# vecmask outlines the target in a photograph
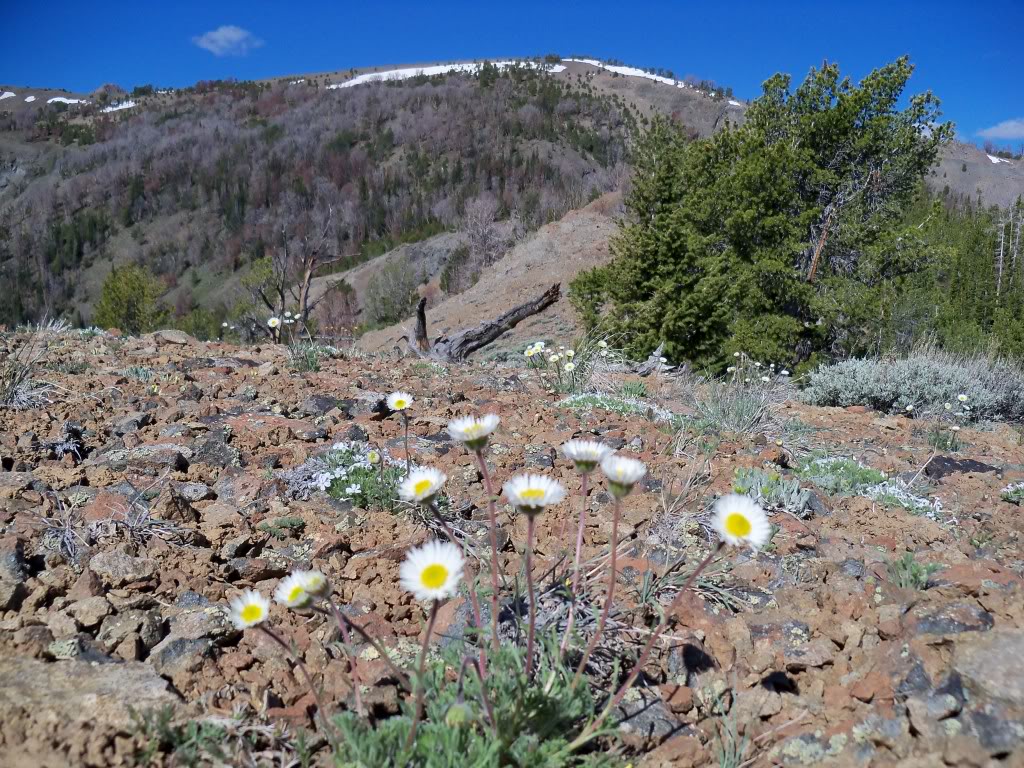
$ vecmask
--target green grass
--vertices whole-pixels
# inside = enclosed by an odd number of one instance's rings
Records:
[[[943,567],[939,565],[918,563],[913,554],[908,552],[898,559],[887,563],[887,570],[888,580],[896,586],[905,589],[925,590],[928,586],[929,580],[931,575]]]
[[[301,518],[293,516],[285,516],[262,522],[257,527],[257,529],[268,533],[272,536],[279,539],[288,538],[289,536],[301,533],[305,527],[305,522]]]

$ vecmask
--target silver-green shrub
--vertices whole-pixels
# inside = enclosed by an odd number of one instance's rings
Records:
[[[901,358],[854,359],[823,366],[809,376],[809,384],[802,394],[803,400],[813,405],[838,406],[864,405],[888,413],[908,412],[908,406],[913,414],[935,414],[943,411],[946,403],[957,403],[959,394],[966,395],[971,421],[987,420],[1024,421],[1024,371],[1019,366],[1005,360],[980,356],[967,357],[924,346]]]

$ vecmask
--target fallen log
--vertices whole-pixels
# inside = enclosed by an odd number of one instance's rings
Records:
[[[525,319],[542,311],[557,301],[560,296],[560,284],[554,284],[539,297],[512,308],[493,320],[487,321],[477,326],[457,332],[452,336],[442,335],[431,344],[427,337],[426,300],[422,298],[418,304],[415,339],[411,341],[406,337],[411,349],[422,357],[427,357],[444,362],[461,362],[474,352],[490,344]]]

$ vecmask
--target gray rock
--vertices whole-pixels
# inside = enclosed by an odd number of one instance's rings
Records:
[[[134,432],[145,426],[149,425],[153,419],[152,413],[139,411],[130,414],[120,420],[114,427],[114,433],[119,436]]]
[[[109,652],[113,650],[131,635],[139,636],[145,648],[152,648],[162,639],[164,631],[163,626],[163,621],[155,610],[132,610],[126,612],[108,616],[104,619],[100,629],[96,636],[97,643],[105,650]]]
[[[36,721],[58,723],[62,726],[70,724],[86,724],[92,728],[111,726],[127,728],[133,724],[132,711],[145,711],[183,703],[166,682],[148,665],[134,662],[126,663],[94,664],[82,661],[68,661],[48,663],[22,657],[8,656],[0,658],[0,721],[11,722],[20,720],[28,711]]]
[[[179,494],[191,502],[213,499],[215,495],[210,487],[204,483],[194,482],[183,482],[185,483],[172,482],[171,485]]]
[[[958,459],[947,456],[936,456],[929,461],[924,470],[925,474],[931,479],[938,480],[950,475],[958,473],[983,473],[998,472],[999,468],[970,459]]]
[[[190,673],[199,669],[214,647],[221,642],[239,634],[230,622],[224,609],[220,607],[208,607],[182,611],[171,619],[168,635],[152,648],[149,660],[160,674],[171,677],[181,673]]]
[[[141,445],[130,449],[118,448],[108,451],[102,455],[88,461],[87,464],[106,465],[115,470],[122,471],[132,468],[157,471],[168,469],[175,471],[186,471],[193,452],[187,447],[169,443],[157,443]]]
[[[120,550],[96,553],[90,560],[89,566],[92,571],[102,578],[105,584],[112,587],[119,587],[132,582],[138,581],[152,577],[159,569],[158,561],[148,558],[134,557]]]
[[[678,732],[683,727],[676,715],[672,712],[660,697],[642,689],[638,688],[632,690],[641,694],[635,698],[627,697],[617,708],[614,715],[618,723],[618,730],[625,743],[631,747],[641,749],[653,748]]]
[[[68,608],[68,612],[83,628],[90,629],[99,625],[103,619],[111,613],[111,605],[104,596],[95,596],[85,598],[74,603]]]
[[[914,608],[910,613],[910,624],[916,634],[957,634],[965,632],[983,632],[991,629],[994,622],[992,615],[972,602],[956,602],[942,605],[925,605]]]
[[[186,345],[192,343],[199,343],[192,336],[182,331],[175,329],[167,329],[154,332],[151,336],[153,341],[158,345],[164,344],[177,345]]]
[[[217,436],[211,436],[205,440],[197,447],[191,460],[194,463],[223,468],[232,465],[238,466],[240,458],[239,452]]]
[[[6,536],[0,539],[0,580],[18,584],[24,583],[27,577],[27,566],[24,556],[24,544],[22,540],[14,536]]]
[[[787,669],[791,671],[797,671],[809,668],[819,668],[832,663],[835,655],[835,645],[826,638],[819,638],[792,648],[786,648],[784,652],[784,661]]]
[[[1024,709],[1024,629],[997,629],[981,635],[976,635],[957,643],[953,659],[953,668],[961,677],[965,688],[974,695],[1003,703],[1010,706]]]

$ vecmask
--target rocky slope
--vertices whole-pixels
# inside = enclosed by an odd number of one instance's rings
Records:
[[[704,505],[732,488],[737,468],[765,467],[788,477],[808,449],[851,457],[888,475],[923,478],[933,510],[925,517],[857,495],[831,495],[803,481],[815,500],[804,517],[774,512],[778,532],[765,552],[739,555],[700,590],[686,595],[669,643],[648,670],[647,688],[627,698],[620,728],[629,759],[637,766],[713,765],[717,731],[731,721],[752,740],[748,765],[1017,766],[1024,757],[1024,603],[1020,508],[1000,499],[1000,488],[1024,478],[1020,434],[1007,427],[963,431],[960,453],[935,457],[927,442],[927,425],[913,419],[785,402],[778,418],[803,425],[799,432],[680,439],[673,430],[640,416],[569,409],[518,368],[491,363],[457,370],[367,355],[325,361],[319,372],[292,373],[283,346],[240,347],[198,343],[177,331],[135,339],[52,334],[42,378],[52,382],[49,405],[30,411],[0,413],[0,765],[130,765],[144,741],[130,711],[170,706],[176,718],[242,724],[265,736],[268,722],[308,727],[313,701],[281,650],[258,632],[237,632],[226,619],[226,600],[247,586],[269,593],[289,569],[309,564],[327,573],[345,608],[404,660],[422,628],[420,611],[396,583],[404,550],[428,535],[406,512],[361,509],[320,492],[296,499],[282,474],[340,441],[366,441],[402,459],[401,421],[379,404],[383,395],[400,386],[417,397],[410,424],[413,460],[447,472],[452,503],[467,531],[482,526],[484,490],[470,457],[448,439],[444,426],[456,413],[497,412],[503,420],[490,457],[498,483],[525,467],[559,478],[576,497],[540,518],[539,572],[564,553],[578,502],[578,479],[554,449],[571,437],[595,436],[649,463],[650,479],[624,505],[621,607],[629,612],[644,571],[660,572],[680,555],[693,563],[705,553]],[[349,707],[352,687],[328,625],[274,608],[271,617],[322,680],[327,708]],[[360,646],[364,699],[379,717],[395,711],[399,695],[378,658]],[[591,492],[585,554],[596,559],[608,545],[611,507],[601,488]],[[907,553],[937,567],[923,590],[895,585],[889,566]],[[661,376],[646,381],[658,404],[685,415],[686,383]],[[501,510],[506,572],[517,566],[526,526]],[[455,600],[443,612],[439,637],[457,638],[464,608]],[[692,492],[678,505],[670,501],[690,476]],[[627,650],[642,635],[622,633]]]
[[[479,352],[478,356],[506,356],[520,353],[524,347],[535,339],[560,339],[569,341],[580,332],[580,324],[567,296],[570,282],[582,271],[605,263],[610,259],[609,239],[616,230],[615,217],[621,205],[621,195],[611,192],[583,208],[569,213],[559,221],[546,225],[510,250],[496,263],[483,271],[481,279],[465,292],[444,298],[440,303],[428,309],[428,336],[432,339],[464,329],[494,318],[506,311],[541,294],[550,284],[561,283],[562,298],[542,313],[527,319],[492,345]],[[384,329],[363,334],[358,341],[359,348],[370,351],[406,349],[403,338],[410,333],[415,321],[411,319]]]

